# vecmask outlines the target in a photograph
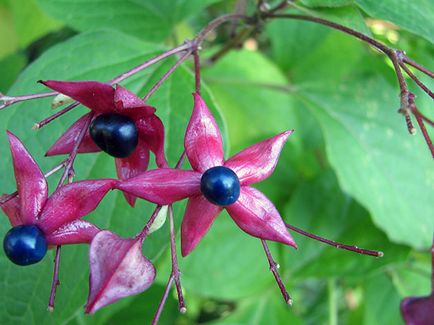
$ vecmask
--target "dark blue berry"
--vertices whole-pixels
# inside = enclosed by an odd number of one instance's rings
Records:
[[[226,206],[235,203],[239,197],[240,193],[240,183],[238,178],[236,174],[230,169],[226,167],[221,166],[217,166],[209,169],[202,175],[201,180],[201,191],[204,196],[212,203],[216,205],[222,206]]]
[[[39,262],[46,255],[47,249],[47,243],[43,233],[36,225],[20,225],[22,226],[17,226],[9,230],[4,239],[3,246],[5,253],[12,262],[18,265],[30,265]]]
[[[138,130],[133,120],[126,116],[113,113],[99,115],[93,120],[89,128],[91,137],[97,146],[110,155],[117,158],[125,158],[132,154],[138,143]]]

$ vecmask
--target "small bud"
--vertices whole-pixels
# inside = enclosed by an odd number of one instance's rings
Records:
[[[73,102],[74,100],[70,97],[63,94],[58,94],[53,100],[51,104],[52,109],[55,109],[66,104]]]
[[[187,312],[187,308],[185,307],[181,307],[180,309],[180,313],[185,314]]]
[[[151,226],[149,230],[149,234],[154,232],[160,229],[164,224],[167,218],[168,211],[168,207],[166,204],[164,207],[163,205]]]

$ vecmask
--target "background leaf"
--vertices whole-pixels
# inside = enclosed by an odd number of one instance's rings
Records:
[[[123,1],[111,0],[101,2],[100,0],[37,0],[48,14],[57,19],[63,21],[69,26],[77,30],[82,31],[94,30],[101,28],[112,28],[138,37],[141,39],[152,41],[163,41],[171,35],[175,25],[192,15],[199,12],[208,5],[220,1],[218,0],[175,0],[150,1],[148,0],[127,0]]]
[[[434,26],[432,22],[434,19],[434,5],[432,1],[428,0],[407,1],[405,0],[385,0],[381,1],[371,0],[354,0],[358,5],[372,17],[390,21],[414,33],[423,37],[432,43],[434,43]]]

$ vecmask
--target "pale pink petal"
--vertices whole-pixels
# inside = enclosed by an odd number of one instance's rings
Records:
[[[95,236],[100,230],[100,229],[93,224],[83,220],[79,219],[63,225],[58,229],[51,233],[46,236],[46,238],[48,245],[56,246],[59,245],[71,244],[90,243]]]
[[[12,227],[18,226],[23,224],[21,217],[21,211],[20,200],[19,196],[15,196],[15,197],[0,205],[1,208],[8,218]],[[0,200],[4,199],[4,198],[9,195],[4,195],[0,197]]]
[[[50,156],[57,155],[67,154],[71,153],[75,145],[75,141],[88,120],[89,113],[83,116],[74,123],[54,144],[46,153],[46,156]],[[78,149],[78,153],[85,153],[98,152],[102,150],[95,144],[90,135],[89,131],[87,131]]]
[[[168,167],[168,164],[165,155],[164,147],[164,143],[165,135],[164,126],[160,119],[155,115],[153,115],[146,118],[138,120],[136,124],[138,128],[140,137],[147,145],[151,151],[155,154],[157,166],[161,168]]]
[[[43,173],[30,154],[18,138],[8,131],[8,136],[14,169],[18,193],[20,198],[21,214],[21,219],[24,224],[33,224],[44,206],[47,199],[48,191],[47,183]]]
[[[153,115],[156,110],[154,107],[145,104],[143,100],[127,89],[117,84],[114,96],[114,101],[117,112],[121,114],[129,116],[134,119],[142,118]]]
[[[224,162],[224,154],[221,133],[215,120],[205,103],[199,94],[194,93],[194,106],[192,115],[189,122],[185,136],[184,143],[185,148],[188,159],[194,170],[203,172],[212,167],[218,166],[222,166]]]
[[[182,256],[187,256],[198,244],[208,231],[217,216],[222,210],[222,208],[211,203],[202,195],[197,195],[189,199],[181,227],[181,248]]]
[[[287,131],[278,135],[255,144],[240,152],[225,162],[225,166],[233,170],[239,178],[242,185],[249,185],[260,181],[270,176],[274,170],[278,160],[281,151],[284,144],[293,131]]]
[[[117,158],[115,159],[117,174],[119,179],[123,180],[128,179],[134,177],[147,170],[149,159],[149,149],[145,143],[140,139],[138,145],[134,152],[127,158]],[[125,192],[124,191],[124,195],[127,201],[131,206],[135,206],[136,197]]]
[[[115,91],[111,85],[95,81],[62,81],[48,80],[46,81],[39,81],[44,85],[58,92],[68,96],[79,102],[85,106],[98,113],[107,113],[115,111],[114,96]]]
[[[297,247],[293,239],[289,233],[280,215],[272,202],[269,201],[263,193],[251,187],[245,186],[241,188],[240,198],[233,204],[226,207],[227,211],[240,228],[250,235],[266,240],[274,241]]]
[[[61,187],[51,195],[46,204],[37,223],[46,235],[55,231],[62,226],[66,224],[82,217],[88,214],[95,209],[108,191],[112,189],[118,181],[111,179],[103,179],[99,180],[88,180],[71,183]]]
[[[117,188],[128,193],[157,204],[166,205],[195,195],[200,193],[200,184],[201,174],[190,170],[183,170],[164,168],[148,171],[137,176],[121,182],[117,185]]]
[[[150,261],[142,255],[142,240],[138,239],[123,239],[108,231],[101,231],[95,237],[91,243],[89,255],[90,265],[90,290],[86,307],[86,313],[93,313],[101,308],[122,298],[140,293],[147,289],[154,281],[156,272],[154,267]]]

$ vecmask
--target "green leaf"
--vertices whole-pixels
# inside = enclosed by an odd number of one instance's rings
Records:
[[[16,50],[18,46],[18,42],[16,34],[13,25],[12,16],[10,10],[5,6],[0,4],[0,45],[1,43],[0,50],[0,59],[7,55],[12,54]]]
[[[84,31],[93,30],[101,28],[112,28],[138,37],[141,39],[152,41],[162,41],[169,37],[175,25],[194,14],[199,12],[209,5],[220,0],[175,0],[150,1],[146,0],[127,0],[123,1],[113,0],[104,1],[96,0],[37,0],[45,11],[53,17],[64,22],[69,26],[80,31]]]
[[[236,307],[235,311],[233,312],[227,317],[221,320],[208,323],[211,325],[237,325],[248,324],[257,325],[261,324],[276,325],[282,325],[289,324],[293,325],[304,324],[295,314],[293,309],[288,307],[283,301],[277,289],[273,291],[246,301],[241,301]]]
[[[9,88],[13,83],[18,75],[24,67],[26,63],[26,57],[22,54],[11,54],[0,60],[0,92],[6,93]]]
[[[338,7],[352,4],[354,0],[301,0],[302,3],[307,6],[314,7]]]
[[[15,266],[0,253],[0,276],[3,280],[0,284],[0,303],[3,307],[0,311],[0,324],[19,323],[27,324],[61,324],[81,312],[86,299],[88,280],[88,268],[87,245],[65,246],[62,250],[60,277],[61,282],[56,300],[56,309],[53,314],[47,313],[46,308],[51,283],[52,267],[52,251],[47,255],[42,263],[26,268]],[[9,94],[14,95],[45,91],[44,87],[35,82],[39,79],[63,79],[74,80],[91,79],[105,81],[163,51],[159,45],[143,42],[127,35],[111,31],[100,31],[82,34],[52,48],[27,68],[12,87]],[[50,106],[51,99],[47,98],[18,104],[1,111],[0,129],[4,130],[8,129],[20,137],[38,162],[43,170],[47,171],[63,158],[43,158],[44,153],[60,134],[76,119],[88,110],[83,108],[78,108],[37,132],[31,130],[32,124],[52,113]],[[194,87],[194,79],[192,73],[182,66],[154,96],[153,103],[158,105],[158,113],[165,123],[168,141],[167,146],[171,151],[170,156],[172,165],[182,150],[182,139],[193,105],[191,92]],[[102,228],[107,228],[116,232],[123,236],[132,236],[140,231],[155,205],[139,201],[135,209],[128,207],[121,193],[111,192],[88,218]],[[115,177],[114,159],[102,153],[98,154],[79,155],[74,166],[78,179],[109,177]],[[0,153],[3,160],[0,169],[0,181],[2,185],[2,192],[11,192],[15,190],[15,186],[10,155],[5,135],[0,140]],[[164,67],[160,65],[157,69],[151,68],[123,83],[127,88],[143,94],[163,72]],[[167,223],[160,231],[153,233],[144,245],[146,255],[155,259],[166,246],[168,239]],[[225,134],[224,125],[205,87],[203,91],[205,99],[213,110]],[[10,226],[4,216],[0,226],[1,239]],[[50,177],[49,186],[53,189],[60,175]],[[118,304],[105,308],[104,313],[118,310]],[[183,203],[175,205],[175,214],[180,216]],[[174,61],[163,64],[166,68]]]
[[[378,274],[378,275],[366,280],[364,300],[364,319],[363,324],[367,325],[374,324],[394,324],[398,325],[403,323],[399,310],[399,306],[401,298],[394,287],[390,277],[383,273]]]
[[[403,119],[394,109],[398,105],[398,91],[383,79],[378,77],[367,77],[349,81],[337,88],[323,85],[306,90],[302,94],[311,110],[320,123],[325,136],[327,154],[331,164],[335,170],[342,188],[353,196],[370,211],[375,224],[385,231],[391,240],[420,248],[427,247],[431,243],[434,224],[430,207],[433,199],[434,177],[431,160],[421,136],[412,137],[408,135]]]
[[[13,17],[15,31],[17,35],[20,47],[25,47],[32,42],[49,32],[57,29],[61,26],[60,22],[47,16],[40,8],[38,5],[37,0],[9,0],[11,10]]]
[[[432,43],[434,43],[434,24],[431,23],[434,19],[434,3],[430,0],[414,0],[410,1],[406,0],[384,0],[380,1],[374,0],[355,0],[356,3],[373,18],[388,20],[428,40]]]

